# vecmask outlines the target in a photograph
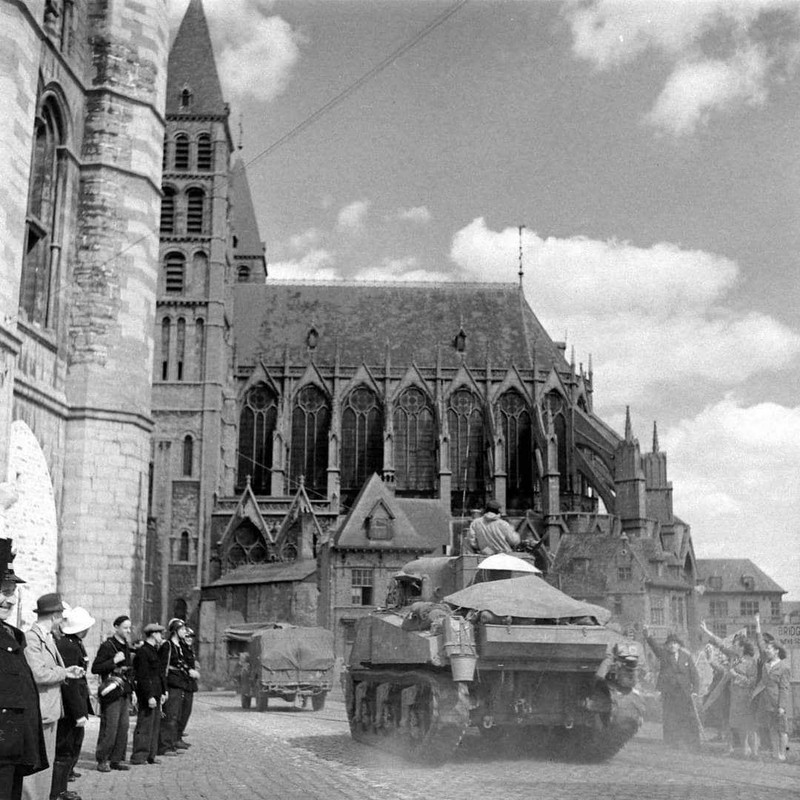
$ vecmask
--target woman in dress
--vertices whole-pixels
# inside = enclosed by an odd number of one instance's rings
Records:
[[[790,667],[785,661],[786,653],[783,647],[773,640],[766,641],[761,630],[760,617],[756,615],[756,623],[757,639],[762,661],[761,677],[753,693],[758,723],[767,730],[772,748],[773,756],[779,761],[785,761],[788,743],[787,711],[790,689]]]

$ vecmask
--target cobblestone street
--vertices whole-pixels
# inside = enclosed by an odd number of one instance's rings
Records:
[[[280,798],[284,800],[334,800],[338,798],[420,800],[434,796],[442,800],[484,797],[573,800],[579,798],[618,800],[693,798],[700,800],[752,800],[795,797],[800,783],[800,762],[794,742],[789,763],[739,761],[711,752],[677,754],[662,747],[657,726],[649,725],[615,758],[602,766],[556,763],[542,760],[485,756],[483,740],[470,734],[450,763],[437,767],[416,766],[351,741],[342,701],[329,698],[325,709],[317,713],[276,702],[267,713],[241,710],[238,697],[228,692],[198,694],[187,737],[193,746],[177,758],[163,758],[160,765],[136,767],[127,772],[96,773],[92,756],[98,722],[92,719],[79,769],[84,777],[70,785],[86,800],[141,800],[145,798],[176,800]]]

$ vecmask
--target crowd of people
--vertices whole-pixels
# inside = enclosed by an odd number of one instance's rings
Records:
[[[142,640],[133,642],[131,617],[123,613],[113,621],[113,634],[103,641],[91,661],[82,642],[96,621],[84,607],[68,607],[57,592],[39,596],[35,609],[36,622],[24,633],[8,622],[16,604],[18,584],[26,582],[13,571],[10,539],[0,540],[0,799],[9,800],[81,800],[68,784],[81,776],[75,769],[83,746],[86,723],[94,711],[87,674],[98,676],[97,702],[100,724],[95,751],[98,773],[129,769],[133,766],[160,763],[160,757],[175,757],[190,746],[184,738],[200,676],[193,647],[193,633],[183,619],[173,618],[166,629],[155,621],[143,627]],[[130,758],[127,751],[130,715],[135,711],[136,721]]]
[[[730,746],[730,755],[748,758],[759,758],[763,744],[767,746],[772,757],[779,762],[785,761],[788,748],[788,731],[787,716],[790,700],[790,669],[783,646],[768,633],[762,632],[760,618],[756,615],[754,621],[755,636],[751,639],[744,629],[727,641],[717,637],[703,621],[699,628],[710,644],[706,659],[713,669],[714,677],[706,697],[700,700],[700,678],[694,657],[677,635],[669,633],[664,644],[659,644],[645,627],[644,632],[646,640],[659,662],[659,674],[656,689],[661,693],[664,741],[672,746],[690,749],[699,746],[704,723],[710,723],[711,712],[716,713],[715,723]]]

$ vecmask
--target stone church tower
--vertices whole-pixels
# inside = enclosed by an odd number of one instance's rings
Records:
[[[0,479],[6,483],[1,535],[13,537],[18,553],[17,570],[30,580],[23,588],[20,622],[28,622],[35,595],[57,587],[71,603],[87,606],[99,622],[97,637],[122,610],[141,616],[151,430],[151,382],[161,176],[168,33],[164,0],[118,0],[112,4],[81,0],[1,0],[0,5],[0,79],[3,113],[0,119],[0,237]]]

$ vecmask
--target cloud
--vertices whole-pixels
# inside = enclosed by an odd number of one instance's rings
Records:
[[[300,47],[307,39],[281,17],[270,13],[275,4],[269,0],[243,0],[236,4],[236,12],[232,14],[230,0],[205,0],[204,5],[217,61],[218,72],[226,99],[239,101],[248,98],[269,102],[284,92],[300,57]],[[170,17],[174,30],[178,27],[188,4],[188,0],[170,2]]]
[[[335,255],[329,251],[322,249],[313,249],[298,259],[268,263],[268,274],[270,278],[289,280],[311,279],[318,280],[331,280],[339,277],[335,268]]]
[[[288,246],[292,252],[301,252],[317,245],[321,238],[321,232],[316,228],[311,228],[301,233],[292,236],[289,241]]]
[[[690,523],[696,551],[700,558],[749,558],[796,598],[800,597],[800,494],[795,488],[800,484],[800,405],[793,408],[767,402],[745,408],[731,394],[722,400],[705,408],[696,416],[660,433],[661,447],[669,453],[669,478],[673,481],[675,512]]]
[[[591,240],[583,237],[543,239],[531,231],[524,231],[523,243],[526,294],[546,329],[558,339],[565,330],[583,353],[593,353],[597,399],[610,408],[643,399],[667,387],[682,388],[691,380],[729,388],[762,371],[784,368],[800,357],[800,334],[759,311],[738,312],[726,302],[740,277],[736,263],[722,256],[660,242],[647,249],[625,242]],[[450,255],[467,279],[515,281],[517,272],[518,234],[516,227],[494,232],[479,217],[454,235]]]
[[[397,213],[398,219],[421,223],[428,223],[431,219],[431,213],[426,206],[418,206],[405,209],[399,209]]]
[[[766,101],[772,84],[792,78],[800,61],[800,4],[795,0],[712,0],[679,2],[658,0],[594,0],[588,3],[576,0],[564,8],[573,36],[573,53],[602,71],[629,65],[649,50],[666,59],[672,70],[652,109],[643,118],[646,123],[676,135],[688,134],[709,121],[713,113],[732,110],[743,105],[760,105]]]
[[[401,258],[385,258],[379,265],[363,269],[357,272],[353,277],[358,280],[377,281],[430,282],[447,282],[455,280],[453,274],[440,271],[432,271],[420,266],[417,258],[412,256]]]
[[[339,212],[337,218],[337,226],[340,230],[359,231],[363,228],[365,218],[369,208],[369,202],[364,200],[357,200],[343,207]]]

